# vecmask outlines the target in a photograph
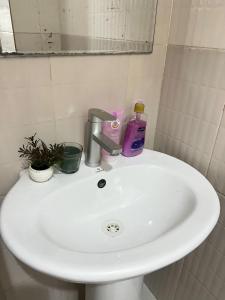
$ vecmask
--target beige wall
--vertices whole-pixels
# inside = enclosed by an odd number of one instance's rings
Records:
[[[75,140],[82,143],[84,132],[84,124],[87,118],[87,109],[94,106],[106,109],[124,108],[126,113],[131,111],[133,99],[141,98],[145,99],[148,116],[147,146],[152,148],[154,138],[160,95],[167,45],[172,0],[159,0],[154,51],[152,55],[138,55],[67,57],[35,58],[4,58],[0,59],[0,155],[0,198],[5,195],[17,179],[21,164],[18,158],[17,148],[23,143],[23,138],[36,132],[48,142],[58,141],[58,142]],[[83,289],[76,285],[62,283],[57,280],[41,275],[19,264],[15,260],[2,245],[0,249],[0,279],[8,300],[23,299],[23,300],[78,299],[78,291],[82,295]]]
[[[157,296],[159,300],[225,300],[225,237],[225,220],[224,216],[225,202],[225,116],[224,108],[225,104],[225,38],[223,32],[225,25],[225,0],[194,1],[186,0],[175,0],[173,10],[169,42],[157,125],[155,143],[155,149],[182,159],[195,167],[209,179],[217,191],[221,201],[222,212],[218,223],[210,237],[195,251],[179,262],[153,274],[149,277],[150,285]]]

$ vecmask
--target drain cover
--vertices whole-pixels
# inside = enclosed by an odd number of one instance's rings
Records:
[[[105,222],[103,226],[104,232],[108,235],[112,237],[114,237],[120,235],[122,231],[122,226],[120,222],[116,221],[108,221],[110,222]]]

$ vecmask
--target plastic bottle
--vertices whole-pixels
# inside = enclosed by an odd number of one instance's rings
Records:
[[[127,157],[132,157],[138,155],[143,151],[145,140],[145,134],[147,122],[146,121],[146,117],[144,113],[144,104],[140,102],[139,102],[135,104],[134,110],[135,114],[134,115],[128,123],[127,126],[124,137],[122,154]]]

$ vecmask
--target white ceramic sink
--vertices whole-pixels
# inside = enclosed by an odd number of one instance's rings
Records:
[[[216,224],[219,214],[219,203],[217,195],[210,183],[196,170],[183,162],[164,154],[144,149],[143,155],[133,158],[118,157],[110,170],[99,172],[82,164],[79,172],[73,175],[56,174],[49,182],[39,184],[31,181],[25,172],[5,198],[1,211],[1,234],[6,244],[13,254],[22,261],[37,270],[62,279],[75,282],[96,283],[103,283],[135,277],[152,272],[180,259],[198,246],[208,235]],[[100,179],[106,179],[106,185],[103,189],[96,186]]]

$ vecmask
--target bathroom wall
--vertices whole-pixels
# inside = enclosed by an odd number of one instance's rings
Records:
[[[0,198],[1,200],[16,181],[21,167],[21,162],[18,158],[17,148],[23,143],[23,138],[36,132],[47,142],[77,141],[83,143],[84,125],[87,118],[87,110],[91,107],[98,107],[109,110],[123,107],[126,113],[131,112],[134,99],[141,98],[145,99],[147,112],[149,116],[146,147],[152,148],[154,137],[167,47],[172,0],[159,0],[154,50],[151,55],[90,56],[37,58],[0,58],[0,65],[0,190]],[[82,299],[83,295],[83,286],[64,283],[52,278],[40,274],[17,262],[13,256],[9,254],[5,247],[1,243],[0,252],[0,282],[8,300],[33,300]]]
[[[225,300],[225,289],[224,285],[225,275],[225,191],[225,110],[225,39],[223,31],[225,27],[225,0],[194,1],[186,0],[174,0],[168,49],[156,132],[155,145],[156,150],[170,154],[187,162],[196,168],[209,179],[217,191],[220,198],[222,211],[218,224],[211,235],[199,248],[182,260],[148,277],[149,284],[159,300]]]

